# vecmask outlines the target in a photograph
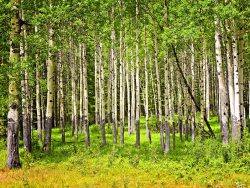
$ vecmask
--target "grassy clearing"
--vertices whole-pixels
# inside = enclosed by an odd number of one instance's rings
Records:
[[[61,145],[60,129],[53,129],[53,145],[51,153],[45,154],[41,152],[41,146],[37,143],[36,134],[34,132],[34,143],[32,155],[28,155],[21,149],[20,154],[22,162],[22,169],[14,170],[9,170],[5,169],[6,150],[4,141],[0,142],[0,187],[245,187],[250,186],[250,145],[249,138],[246,138],[241,146],[234,146],[222,147],[219,140],[207,140],[203,142],[197,142],[193,145],[189,141],[179,142],[179,138],[177,133],[177,138],[176,149],[168,155],[163,155],[160,149],[159,134],[155,130],[152,134],[152,142],[151,146],[145,136],[145,119],[141,118],[141,146],[138,150],[134,147],[135,139],[135,135],[129,135],[125,132],[125,146],[112,145],[112,133],[111,129],[107,129],[107,139],[108,143],[105,147],[101,145],[101,139],[98,126],[91,126],[91,148],[87,151],[84,146],[84,138],[82,134],[76,142],[75,138],[70,136],[70,131],[68,130],[66,136],[66,143]],[[215,130],[219,132],[217,119],[213,117],[210,122]],[[156,120],[151,119],[149,124],[154,125]]]

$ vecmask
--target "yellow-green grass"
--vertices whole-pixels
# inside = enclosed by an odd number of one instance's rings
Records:
[[[112,130],[106,127],[107,137],[107,145],[102,147],[99,126],[91,125],[91,147],[87,151],[84,146],[84,135],[79,135],[78,141],[73,137],[70,136],[69,128],[66,133],[66,143],[61,145],[61,140],[60,129],[54,128],[52,132],[52,149],[51,153],[46,154],[41,151],[41,146],[37,141],[37,135],[35,130],[33,136],[33,152],[30,154],[25,154],[22,148],[22,141],[20,148],[20,153],[22,164],[22,169],[14,170],[9,170],[5,168],[6,154],[6,149],[4,141],[0,142],[0,187],[238,187],[246,187],[250,185],[250,162],[249,139],[244,140],[244,147],[230,145],[227,147],[222,147],[217,133],[217,139],[208,139],[200,143],[198,139],[194,145],[189,141],[180,142],[178,133],[176,136],[176,149],[172,150],[170,154],[165,155],[161,152],[159,139],[159,134],[155,126],[156,122],[154,118],[150,119],[150,125],[152,132],[152,144],[150,144],[145,135],[145,119],[141,117],[141,148],[135,149],[135,134],[129,135],[125,131],[125,145],[121,146],[118,141],[117,145],[112,144]],[[212,117],[210,121],[213,128],[217,131],[219,128],[216,116]]]

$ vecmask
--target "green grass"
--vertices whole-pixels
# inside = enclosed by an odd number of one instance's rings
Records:
[[[120,146],[118,138],[118,144],[114,145],[112,142],[112,130],[107,128],[107,145],[102,147],[99,126],[92,125],[90,130],[91,132],[91,146],[89,150],[86,150],[84,144],[84,135],[80,135],[77,142],[70,134],[70,129],[66,133],[66,143],[61,145],[61,137],[60,129],[56,128],[52,130],[52,151],[48,154],[43,153],[37,139],[36,131],[33,135],[33,149],[32,154],[25,154],[21,145],[20,154],[22,165],[22,169],[12,171],[5,169],[6,153],[6,149],[4,141],[0,142],[0,187],[213,187],[217,186],[226,187],[246,187],[250,185],[250,143],[247,135],[242,145],[230,145],[224,148],[220,142],[218,121],[216,117],[212,117],[210,121],[211,125],[216,133],[217,139],[207,139],[201,143],[198,139],[193,145],[190,140],[180,143],[178,134],[176,134],[176,149],[165,155],[161,152],[159,134],[155,128],[156,120],[153,118],[149,119],[152,132],[152,144],[150,144],[145,135],[145,119],[141,118],[141,145],[139,149],[135,148],[135,134],[129,135],[125,131],[125,146]]]

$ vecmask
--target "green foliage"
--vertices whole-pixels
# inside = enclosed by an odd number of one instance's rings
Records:
[[[84,138],[81,134],[77,142],[74,138],[70,136],[70,130],[66,131],[66,144],[61,144],[61,134],[59,129],[53,129],[52,153],[44,154],[41,150],[41,145],[38,144],[36,131],[33,135],[33,150],[31,154],[27,154],[21,148],[21,158],[23,169],[22,171],[27,172],[37,168],[45,170],[45,169],[58,170],[62,172],[69,172],[86,177],[91,176],[95,177],[102,182],[101,185],[105,185],[110,181],[109,187],[116,186],[132,187],[132,181],[136,184],[149,185],[154,184],[159,185],[169,182],[175,182],[175,187],[177,182],[181,182],[185,185],[190,185],[209,186],[224,185],[225,187],[230,186],[242,185],[247,186],[250,182],[249,176],[250,172],[250,144],[248,134],[240,145],[229,144],[228,146],[223,146],[219,140],[213,139],[208,139],[202,142],[198,141],[193,144],[188,141],[179,142],[179,134],[176,135],[176,150],[171,150],[170,154],[164,155],[161,151],[159,143],[159,133],[152,131],[152,144],[150,145],[145,137],[145,118],[141,119],[142,130],[141,134],[142,142],[141,146],[138,150],[134,147],[135,139],[135,135],[129,135],[125,133],[125,146],[112,145],[112,132],[107,131],[107,139],[108,143],[105,147],[101,145],[100,131],[100,127],[93,125],[90,127],[91,135],[91,147],[87,150],[84,146]],[[0,142],[0,159],[0,169],[5,166],[6,151],[4,142]],[[27,174],[22,178],[27,183],[32,184],[33,180]],[[69,185],[83,180],[71,178],[74,180],[63,182]],[[218,127],[218,123],[214,123],[214,116],[211,121],[213,127]],[[150,127],[156,122],[154,117],[150,121]],[[140,174],[135,181],[133,173]],[[89,180],[85,184],[92,184]],[[101,179],[105,176],[108,179]],[[124,178],[119,179],[120,175]]]

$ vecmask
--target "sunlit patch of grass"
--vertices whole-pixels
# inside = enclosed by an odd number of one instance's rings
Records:
[[[78,140],[72,136],[69,127],[66,133],[66,144],[61,144],[61,132],[59,128],[54,128],[52,132],[52,151],[46,154],[41,151],[41,146],[37,140],[36,130],[33,135],[33,149],[32,154],[28,155],[20,147],[20,155],[22,163],[22,169],[14,170],[9,170],[5,169],[6,153],[6,143],[0,142],[0,183],[0,187],[212,187],[216,186],[227,187],[246,186],[250,185],[250,165],[249,146],[247,138],[244,147],[229,146],[224,149],[219,140],[213,139],[208,139],[202,142],[199,140],[194,144],[188,141],[179,142],[179,133],[176,134],[176,150],[171,150],[170,154],[164,155],[160,148],[160,138],[158,130],[154,128],[157,122],[155,118],[150,118],[149,122],[151,130],[152,140],[152,145],[146,137],[145,124],[144,116],[141,120],[141,146],[137,150],[135,147],[135,134],[129,135],[125,128],[125,142],[124,146],[119,145],[120,136],[116,145],[112,143],[112,130],[107,128],[107,145],[103,146],[101,144],[100,126],[96,125],[90,125],[91,137],[91,148],[86,151],[84,143],[84,135],[79,135]],[[217,118],[212,116],[210,122],[213,129],[219,129]]]

